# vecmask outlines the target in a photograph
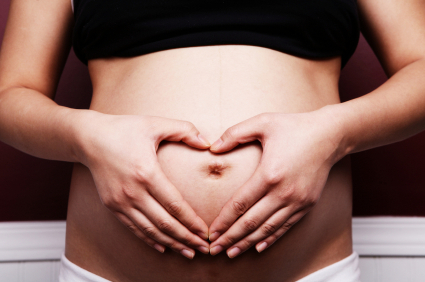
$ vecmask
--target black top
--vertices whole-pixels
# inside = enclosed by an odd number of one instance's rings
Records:
[[[78,58],[86,64],[89,59],[109,57],[131,57],[167,49],[197,46],[235,44],[261,46],[304,58],[324,58],[342,55],[342,68],[356,49],[360,35],[356,0],[265,0],[259,1],[243,0],[74,0],[74,10],[75,24],[73,36],[73,47]]]

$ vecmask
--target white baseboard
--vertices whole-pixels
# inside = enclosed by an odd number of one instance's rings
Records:
[[[353,247],[360,255],[367,256],[425,256],[425,217],[366,217],[364,218],[353,218]]]
[[[425,256],[425,217],[370,217],[360,218],[353,218],[353,238],[354,248],[361,256]],[[0,223],[0,261],[16,261],[49,260],[59,259],[64,249],[65,243],[65,231],[66,225],[65,221],[49,221],[45,222],[6,222]]]
[[[66,225],[65,221],[44,221],[42,222],[4,222],[0,223],[0,261],[19,261],[42,260],[59,259],[65,247],[65,231]]]

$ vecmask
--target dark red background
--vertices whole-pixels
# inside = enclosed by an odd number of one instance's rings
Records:
[[[422,146],[425,142],[425,132],[405,141],[352,155],[354,194],[354,216],[391,215],[406,215],[425,216],[425,174],[421,173],[425,170],[425,151]],[[0,221],[45,220],[60,220],[66,218],[66,212],[68,192],[72,167],[71,163],[43,160],[22,153],[0,142]],[[340,83],[341,98],[345,101],[367,93],[371,91],[384,82],[386,78],[376,58],[367,44],[362,37],[355,54],[342,72]],[[77,60],[73,52],[71,52],[60,82],[55,101],[59,104],[74,108],[88,108],[91,97],[91,86],[87,68]],[[9,5],[9,0],[1,0],[0,5],[0,41],[3,36]]]

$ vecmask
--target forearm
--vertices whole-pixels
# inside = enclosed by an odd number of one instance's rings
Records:
[[[92,111],[72,109],[57,105],[54,101],[42,94],[34,90],[20,87],[6,89],[0,93],[0,141],[1,141],[21,151],[40,158],[73,162],[81,162],[81,133],[80,131],[84,116],[90,115]]]
[[[340,157],[352,153],[400,141],[418,133],[425,129],[425,60],[423,59],[410,64],[399,71],[395,74],[385,83],[375,90],[368,94],[358,98],[340,104],[332,105],[323,108],[323,112],[325,112],[335,120],[340,132]]]

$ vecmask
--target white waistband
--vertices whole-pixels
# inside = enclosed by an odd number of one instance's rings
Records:
[[[64,254],[62,254],[61,258],[61,262],[59,278],[59,282],[111,282],[80,267],[71,262],[66,258]]]
[[[344,259],[328,266],[313,273],[295,282],[360,282],[359,258],[357,253],[353,252],[351,255]]]
[[[317,271],[295,282],[360,282],[359,258],[357,253],[353,252],[350,256],[342,260]],[[71,262],[62,253],[59,282],[111,282],[80,267]]]

